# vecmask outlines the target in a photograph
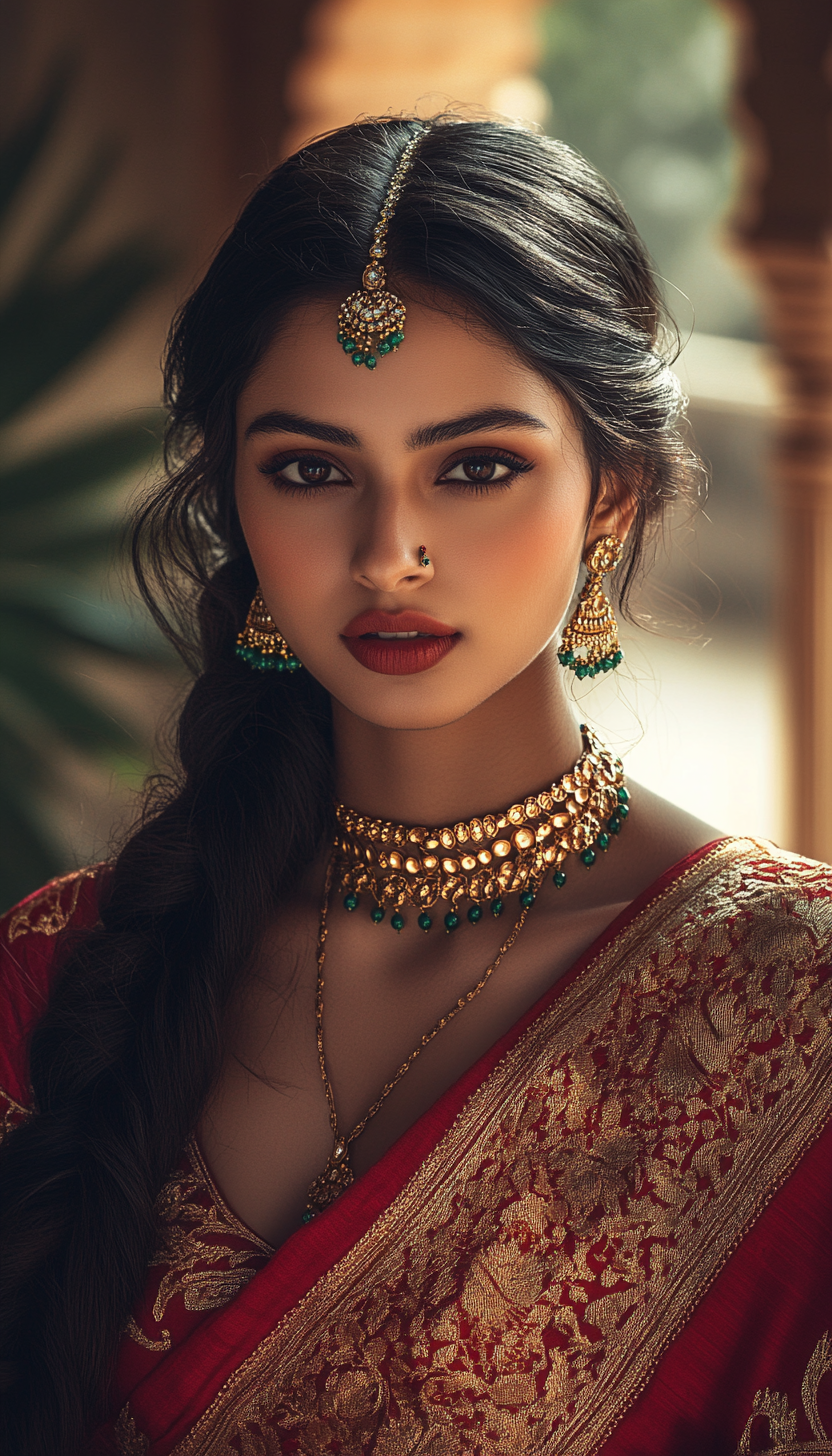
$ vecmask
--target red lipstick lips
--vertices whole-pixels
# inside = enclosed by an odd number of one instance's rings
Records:
[[[438,662],[454,647],[461,637],[454,629],[420,612],[410,611],[395,614],[373,609],[358,615],[346,626],[341,635],[346,647],[359,662],[371,671],[392,675],[407,675],[424,671]]]

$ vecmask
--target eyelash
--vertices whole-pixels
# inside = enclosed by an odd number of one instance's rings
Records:
[[[533,469],[532,463],[508,452],[497,448],[486,448],[476,451],[464,452],[446,466],[437,483],[442,483],[444,476],[466,462],[486,460],[509,467],[509,473],[500,480],[487,482],[467,481],[444,481],[447,485],[468,494],[482,495],[494,490],[508,488],[517,477]],[[258,466],[258,470],[289,494],[307,497],[316,495],[331,485],[338,485],[345,482],[324,482],[318,485],[293,482],[281,478],[280,472],[290,465],[305,462],[329,465],[345,474],[344,470],[325,457],[311,452],[294,452],[268,461]]]
[[[518,476],[526,473],[533,468],[532,463],[506,451],[494,448],[488,448],[480,450],[465,452],[446,466],[443,477],[462,463],[485,460],[508,467],[509,473],[500,480],[484,482],[470,481],[447,481],[446,484],[467,494],[473,493],[479,495],[510,487]]]

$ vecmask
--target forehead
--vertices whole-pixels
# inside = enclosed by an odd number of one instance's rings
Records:
[[[497,334],[457,313],[408,299],[404,342],[397,352],[380,359],[375,372],[353,365],[336,340],[338,303],[314,301],[295,308],[280,328],[240,396],[237,421],[241,434],[258,413],[274,409],[328,420],[347,427],[364,440],[393,435],[406,438],[426,422],[464,415],[499,405],[535,414],[557,433],[572,430],[571,416],[561,396],[543,376],[519,359]]]

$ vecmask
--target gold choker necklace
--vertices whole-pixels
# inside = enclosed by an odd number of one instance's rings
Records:
[[[337,803],[334,875],[348,911],[356,911],[362,894],[370,894],[372,921],[381,923],[392,909],[391,924],[398,933],[405,926],[404,908],[419,910],[417,924],[427,932],[433,923],[429,910],[442,900],[450,904],[443,923],[449,933],[461,924],[460,903],[468,900],[467,920],[476,925],[488,906],[494,916],[502,915],[504,896],[519,891],[521,907],[528,909],[549,870],[558,889],[567,883],[562,863],[573,853],[590,869],[620,830],[629,810],[622,763],[599,742],[587,725],[580,725],[586,748],[572,770],[545,790],[504,811],[439,829],[412,827],[371,819]]]
[[[577,853],[588,868],[620,830],[629,810],[622,766],[582,724],[586,748],[573,770],[549,788],[502,813],[441,829],[412,828],[369,819],[337,804],[339,831],[327,871],[320,917],[317,960],[316,1030],[319,1067],[328,1108],[334,1146],[323,1171],[309,1186],[302,1223],[310,1222],[354,1182],[350,1148],[429,1043],[482,992],[521,931],[543,877],[553,868],[555,884],[562,887],[567,879],[561,867],[568,854]],[[374,900],[372,919],[380,924],[387,904],[395,907],[391,922],[397,931],[404,927],[403,906],[423,907],[418,922],[426,931],[432,924],[426,909],[442,898],[452,904],[444,924],[449,932],[461,922],[456,909],[462,899],[471,900],[467,918],[474,924],[483,917],[482,904],[489,902],[495,916],[503,912],[502,896],[520,889],[520,911],[514,927],[478,981],[427,1031],[383,1087],[375,1101],[348,1134],[340,1129],[324,1048],[324,975],[330,890],[336,879],[346,891],[345,908],[355,911],[362,891],[369,890]]]

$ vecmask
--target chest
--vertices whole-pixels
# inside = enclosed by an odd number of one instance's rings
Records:
[[[607,905],[573,916],[531,915],[512,945],[500,955],[513,930],[513,922],[465,928],[456,939],[396,936],[383,927],[357,924],[351,916],[331,917],[322,977],[323,1049],[339,1136],[348,1136],[376,1103],[381,1105],[349,1148],[349,1162],[356,1176],[365,1171],[569,969],[617,913],[619,906]],[[300,1225],[311,1182],[323,1172],[337,1138],[322,1076],[316,1013],[317,977],[317,923],[312,915],[275,925],[264,943],[260,964],[238,1007],[221,1081],[200,1127],[200,1146],[223,1195],[242,1221],[275,1247]],[[493,971],[470,1002],[465,999],[493,965]],[[405,1061],[409,1070],[396,1079]]]

